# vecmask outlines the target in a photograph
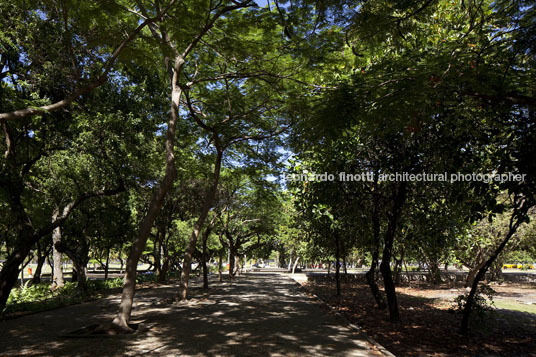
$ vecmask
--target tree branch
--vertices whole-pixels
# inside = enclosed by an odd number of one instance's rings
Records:
[[[119,44],[105,63],[103,72],[101,74],[97,79],[83,87],[75,89],[73,93],[61,100],[52,104],[39,107],[30,107],[10,112],[0,113],[0,120],[10,120],[19,119],[43,113],[54,111],[65,107],[69,105],[80,96],[88,93],[105,83],[108,75],[122,50],[139,34],[144,27],[156,21],[159,21],[168,10],[172,7],[176,0],[172,0],[167,7],[155,17],[146,20],[142,23]]]

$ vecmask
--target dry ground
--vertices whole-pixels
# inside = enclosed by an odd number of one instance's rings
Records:
[[[388,311],[377,309],[367,284],[352,282],[343,282],[343,295],[339,298],[334,296],[334,282],[313,283],[308,281],[305,285],[308,290],[322,298],[353,322],[362,327],[363,331],[396,355],[407,356],[536,356],[536,314],[509,310],[497,309],[480,326],[474,325],[473,333],[467,339],[458,333],[460,318],[458,314],[448,311],[453,306],[452,299],[463,292],[464,288],[451,286],[432,287],[425,285],[397,288],[402,320],[399,324],[388,323]],[[535,286],[512,285],[492,286],[498,293],[496,300],[504,303],[511,301],[518,303],[536,303],[536,290]]]

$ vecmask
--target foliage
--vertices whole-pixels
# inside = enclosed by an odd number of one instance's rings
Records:
[[[480,284],[478,290],[474,297],[471,314],[474,324],[478,328],[483,328],[483,325],[493,312],[495,304],[494,303],[493,298],[496,293],[497,292],[487,284]],[[467,295],[462,294],[454,299],[455,306],[451,308],[451,311],[460,314],[463,312],[467,301]]]
[[[82,302],[90,298],[94,298],[99,294],[111,289],[117,288],[122,286],[122,278],[104,280],[92,280],[87,283],[88,287],[86,294],[80,293],[75,282],[66,282],[62,288],[52,290],[49,283],[31,284],[29,280],[21,287],[12,290],[6,307],[3,313],[9,313],[21,311],[42,311],[62,306],[66,306]]]

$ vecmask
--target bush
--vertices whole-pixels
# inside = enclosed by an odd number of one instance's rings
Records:
[[[123,278],[116,278],[107,280],[88,280],[86,283],[87,289],[85,293],[81,292],[77,287],[77,282],[66,282],[62,288],[51,290],[49,283],[42,283],[31,285],[29,280],[23,286],[11,290],[4,312],[7,313],[23,311],[40,311],[82,302],[88,298],[94,296],[103,291],[114,288],[121,287],[123,282]]]
[[[136,281],[139,285],[139,283],[148,282],[156,282],[157,280],[157,275],[153,273],[155,272],[150,271],[146,271],[148,272],[144,272],[137,274]]]
[[[476,322],[478,326],[482,327],[486,319],[494,310],[494,305],[493,296],[497,293],[489,285],[485,284],[481,284],[474,295],[472,308],[471,309],[471,315],[472,319]],[[467,302],[468,295],[460,295],[454,299],[455,306],[453,306],[450,310],[460,314],[462,313],[464,309]]]

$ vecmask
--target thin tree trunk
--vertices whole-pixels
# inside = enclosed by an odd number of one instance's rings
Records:
[[[222,267],[223,255],[223,251],[220,251],[219,256],[218,269],[218,273],[219,277],[218,278],[219,282],[222,282],[223,279],[222,274]]]
[[[207,258],[207,245],[208,237],[210,234],[210,228],[207,228],[204,233],[203,235],[202,246],[202,258],[203,280],[203,289],[208,289],[209,287],[208,277]]]
[[[164,177],[152,197],[146,214],[139,225],[138,234],[127,259],[126,269],[124,279],[122,296],[117,316],[112,322],[113,328],[123,332],[132,332],[132,330],[128,325],[130,319],[132,308],[136,282],[137,266],[139,259],[145,247],[154,222],[161,210],[165,197],[172,187],[177,174],[175,166],[175,157],[174,150],[176,125],[179,117],[179,105],[182,92],[178,84],[184,61],[183,57],[176,57],[174,66],[171,70],[172,74],[171,84],[172,88],[171,95],[171,114],[168,122],[165,145],[166,149],[166,168]]]
[[[105,280],[108,279],[109,267],[110,249],[110,247],[107,248],[107,253],[105,265],[105,271],[104,278]]]
[[[373,239],[372,262],[369,270],[366,274],[366,279],[369,286],[372,294],[378,306],[378,308],[383,309],[386,307],[385,301],[377,285],[375,276],[378,265],[379,258],[380,240],[380,235],[379,198],[377,194],[377,186],[378,182],[377,177],[377,172],[375,175],[373,198],[374,202],[372,219]]]
[[[342,248],[343,253],[342,257],[343,263],[343,267],[344,275],[347,276],[348,274],[347,270],[346,255],[346,251],[345,246],[341,241],[342,246],[343,250]]]
[[[41,280],[41,276],[42,268],[46,260],[47,253],[47,249],[46,245],[43,250],[39,244],[38,245],[37,266],[32,279],[32,284],[39,284]]]
[[[52,285],[52,289],[56,289],[64,287],[64,277],[62,263],[62,253],[56,248],[61,242],[62,235],[61,234],[61,227],[56,227],[52,234],[53,263],[54,265],[53,270]],[[57,217],[60,211],[57,209],[55,209],[53,216],[53,222]]]
[[[486,261],[484,265],[480,269],[476,275],[473,281],[471,289],[464,307],[462,318],[461,328],[461,332],[463,335],[467,335],[469,331],[469,321],[474,302],[474,298],[477,291],[480,280],[484,277],[486,273],[489,268],[497,258],[504,248],[508,242],[517,230],[522,221],[519,218],[514,224],[515,215],[516,214],[512,213],[510,224],[509,231],[504,239],[498,247]]]
[[[292,274],[294,274],[299,260],[299,256],[297,256],[293,265],[292,270]]]
[[[335,272],[336,288],[336,296],[341,296],[341,292],[340,273],[340,238],[338,232],[335,232],[336,248],[336,268]]]
[[[382,295],[377,285],[375,275],[378,264],[379,252],[379,247],[376,247],[372,254],[372,260],[371,265],[369,270],[366,274],[366,279],[369,286],[372,294],[378,306],[378,308],[383,309],[387,306]]]
[[[394,195],[393,209],[391,213],[385,237],[385,243],[382,257],[382,261],[380,265],[380,270],[383,276],[385,292],[386,292],[390,317],[390,321],[395,322],[399,322],[400,320],[395,284],[393,280],[390,264],[392,256],[392,251],[397,229],[398,220],[405,200],[406,188],[406,182],[401,182]]]
[[[181,273],[181,279],[177,299],[182,300],[187,298],[189,278],[191,270],[192,255],[195,250],[196,244],[201,230],[211,208],[215,197],[220,175],[221,167],[221,163],[223,155],[223,150],[219,147],[217,147],[217,154],[215,164],[213,180],[211,188],[205,200],[200,217],[198,219],[195,224],[184,256],[183,269]],[[217,146],[218,146],[218,138],[215,133],[214,139]]]

